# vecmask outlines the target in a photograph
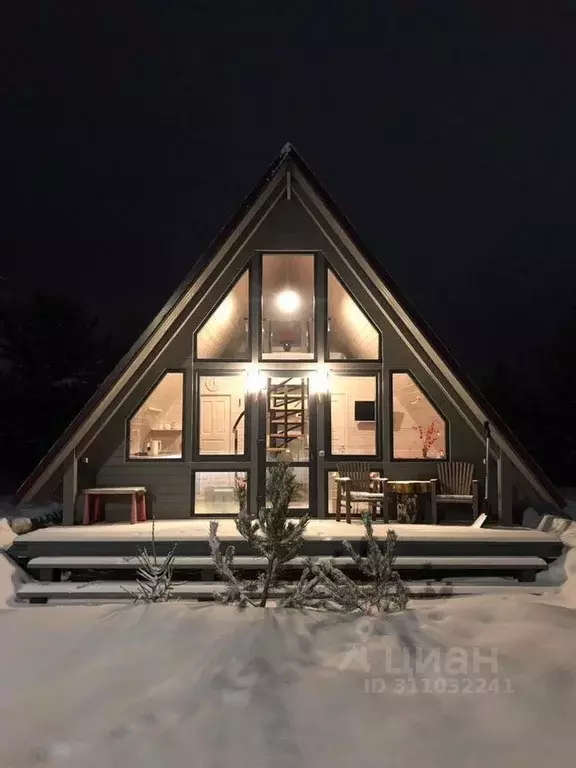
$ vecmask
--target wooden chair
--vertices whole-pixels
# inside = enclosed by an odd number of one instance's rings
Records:
[[[371,513],[372,519],[376,518],[377,505],[381,505],[384,521],[388,520],[387,478],[376,476],[371,472],[368,462],[344,462],[337,465],[338,475],[335,479],[337,486],[335,520],[340,522],[342,505],[345,507],[346,522],[351,523],[352,502],[367,502]]]
[[[438,524],[438,517],[437,504],[442,503],[459,503],[472,505],[473,511],[473,519],[477,519],[479,512],[479,496],[478,481],[473,479],[474,466],[470,463],[462,462],[445,462],[437,464],[438,478],[431,479],[431,500],[432,520],[434,524]]]

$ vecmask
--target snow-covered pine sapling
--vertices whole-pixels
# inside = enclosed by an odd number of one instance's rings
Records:
[[[289,506],[301,489],[294,471],[286,459],[281,458],[268,468],[266,476],[266,497],[268,504],[260,509],[256,519],[252,518],[245,512],[240,514],[236,520],[236,526],[239,532],[259,555],[265,558],[267,562],[266,570],[261,580],[260,606],[265,607],[271,589],[276,583],[284,565],[298,553],[304,541],[304,532],[309,521],[309,515],[304,515],[295,522],[289,519]]]
[[[248,596],[248,588],[245,582],[237,576],[233,566],[233,560],[235,551],[233,546],[229,545],[223,554],[221,541],[218,535],[218,531],[219,523],[214,520],[209,522],[209,544],[216,573],[227,586],[226,592],[222,594],[215,592],[214,598],[224,603],[238,603],[240,607],[244,607],[248,604],[254,606],[257,604]]]
[[[309,607],[348,613],[355,612],[371,615],[401,611],[405,609],[408,601],[408,593],[398,573],[394,568],[394,553],[397,537],[393,530],[388,529],[384,552],[374,534],[371,517],[368,513],[362,518],[365,528],[366,556],[357,553],[348,541],[344,540],[343,545],[347,553],[353,560],[361,574],[366,577],[366,582],[356,583],[345,574],[331,561],[317,561],[308,559],[305,570],[293,594],[284,601],[283,606],[302,608]]]
[[[265,607],[273,586],[277,584],[279,576],[285,563],[295,557],[304,542],[304,532],[309,520],[308,514],[295,521],[289,520],[290,503],[294,500],[301,489],[290,463],[284,459],[280,459],[267,469],[266,482],[266,497],[268,504],[260,509],[257,516],[250,515],[245,484],[240,482],[236,484],[236,495],[239,506],[239,513],[235,521],[237,530],[257,554],[265,559],[266,563],[265,571],[259,579],[258,606]],[[255,604],[248,598],[248,587],[235,576],[233,569],[233,549],[229,548],[223,555],[217,535],[217,524],[213,520],[210,525],[212,554],[216,569],[221,578],[228,583],[227,602],[241,602]]]
[[[165,602],[170,599],[170,594],[173,588],[173,574],[176,545],[174,545],[166,556],[159,561],[156,550],[155,527],[155,518],[153,514],[152,519],[152,555],[150,556],[145,546],[139,550],[136,556],[139,564],[136,583],[137,587],[133,590],[123,588],[133,599],[135,603],[140,602],[148,603]]]

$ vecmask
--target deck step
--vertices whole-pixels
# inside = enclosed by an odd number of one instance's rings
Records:
[[[130,591],[134,591],[135,583],[130,581],[120,582],[101,582],[29,582],[21,585],[16,593],[20,600],[28,600],[36,602],[52,600],[131,600]],[[499,585],[453,585],[446,583],[428,584],[420,582],[404,582],[412,598],[428,598],[499,593],[516,593],[541,595],[557,591],[556,587],[541,586],[534,584],[517,584],[509,586]],[[173,598],[195,600],[211,601],[216,593],[223,593],[227,587],[221,582],[189,582],[182,584],[175,584],[171,593]],[[270,597],[274,599],[286,595],[289,590],[283,589],[272,591]]]
[[[395,567],[399,570],[431,569],[436,570],[466,570],[531,571],[536,572],[546,570],[548,566],[544,560],[538,557],[524,556],[513,557],[501,556],[490,557],[478,556],[432,556],[428,557],[400,556],[395,559]],[[27,566],[29,570],[42,570],[135,569],[139,567],[138,559],[133,556],[120,557],[108,556],[44,556],[31,559]],[[210,556],[177,556],[174,560],[175,569],[188,569],[213,570],[215,566]],[[263,557],[238,556],[234,558],[234,566],[239,569],[257,569],[266,567],[266,561]],[[330,561],[341,568],[352,568],[356,565],[350,556],[313,558],[317,561]],[[295,569],[301,569],[306,561],[305,557],[295,557],[286,566]],[[158,563],[163,563],[166,557],[158,556]]]

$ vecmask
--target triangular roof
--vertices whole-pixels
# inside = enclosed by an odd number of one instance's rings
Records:
[[[17,491],[15,498],[16,503],[32,497],[54,473],[59,471],[80,442],[80,430],[111,395],[114,389],[140,354],[156,337],[184,300],[198,277],[254,208],[267,188],[284,168],[290,168],[309,188],[358,259],[362,259],[380,282],[383,295],[402,317],[423,348],[433,355],[435,362],[449,381],[472,409],[480,421],[489,420],[496,440],[508,454],[514,464],[522,464],[532,483],[540,488],[561,509],[566,503],[554,485],[457,363],[443,344],[411,304],[395,282],[361,239],[351,224],[292,145],[287,142],[261,178],[164,306],[67,428]]]

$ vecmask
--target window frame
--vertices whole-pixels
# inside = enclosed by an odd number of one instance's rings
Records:
[[[383,342],[382,333],[370,315],[366,310],[355,294],[340,279],[332,265],[326,260],[325,269],[325,310],[323,319],[324,341],[325,357],[326,363],[331,365],[364,363],[376,365],[382,362],[383,354]],[[329,321],[329,281],[330,273],[350,296],[377,332],[378,338],[378,358],[353,358],[339,359],[330,357],[330,342],[328,325]]]
[[[450,423],[444,412],[439,408],[435,400],[429,394],[428,390],[422,385],[420,380],[410,368],[394,368],[389,370],[389,400],[388,404],[389,416],[389,454],[391,462],[439,463],[451,461]],[[393,378],[394,374],[408,374],[413,381],[425,396],[444,423],[446,449],[444,458],[396,458],[394,454],[394,437],[393,404],[394,397]]]
[[[211,364],[230,363],[247,363],[251,362],[252,358],[253,309],[251,299],[251,292],[253,277],[253,270],[252,259],[250,262],[242,268],[240,272],[216,302],[211,305],[211,307],[193,333],[192,356],[194,363],[207,363]],[[248,320],[247,349],[245,357],[229,358],[214,358],[200,357],[198,354],[198,337],[199,333],[222,302],[237,285],[241,281],[246,273],[248,276]]]
[[[251,416],[253,399],[246,385],[246,374],[245,369],[240,370],[222,369],[213,368],[207,369],[200,368],[194,371],[194,389],[192,419],[193,444],[192,451],[194,462],[220,462],[248,461],[250,456],[251,434]],[[245,379],[244,398],[244,452],[240,454],[200,454],[200,377],[221,377],[223,376],[241,376]]]
[[[259,284],[259,294],[260,298],[256,317],[258,332],[257,346],[258,360],[262,367],[270,363],[281,363],[289,365],[294,364],[315,363],[319,361],[319,324],[317,320],[317,313],[320,305],[319,296],[321,285],[319,272],[320,252],[316,249],[288,249],[282,250],[274,249],[258,250],[252,258],[256,261]],[[263,302],[264,298],[263,273],[263,258],[266,254],[271,256],[294,255],[310,255],[313,259],[313,313],[314,323],[313,340],[314,350],[313,357],[293,359],[273,358],[263,358]]]
[[[158,463],[162,464],[173,463],[180,463],[185,462],[186,446],[188,435],[188,419],[186,419],[188,401],[187,384],[188,380],[187,369],[183,367],[181,368],[166,368],[156,379],[153,385],[148,389],[143,397],[125,420],[124,457],[125,462],[134,463]],[[147,400],[167,375],[173,373],[182,374],[182,444],[181,457],[177,458],[147,457],[134,457],[130,455],[130,426],[132,420]]]
[[[345,462],[350,460],[372,462],[383,462],[383,411],[384,397],[381,370],[340,370],[330,367],[330,391],[326,394],[325,427],[324,441],[326,448],[326,462]],[[332,449],[332,392],[334,379],[340,376],[351,378],[369,377],[375,380],[375,408],[376,412],[375,429],[375,454],[333,454]]]
[[[190,483],[190,518],[199,520],[222,519],[232,519],[237,516],[238,512],[228,513],[214,513],[198,514],[196,511],[196,477],[197,473],[225,473],[242,472],[246,474],[246,480],[248,504],[250,504],[251,476],[251,467],[247,466],[239,468],[235,467],[217,468],[218,469],[193,466],[191,470]]]

